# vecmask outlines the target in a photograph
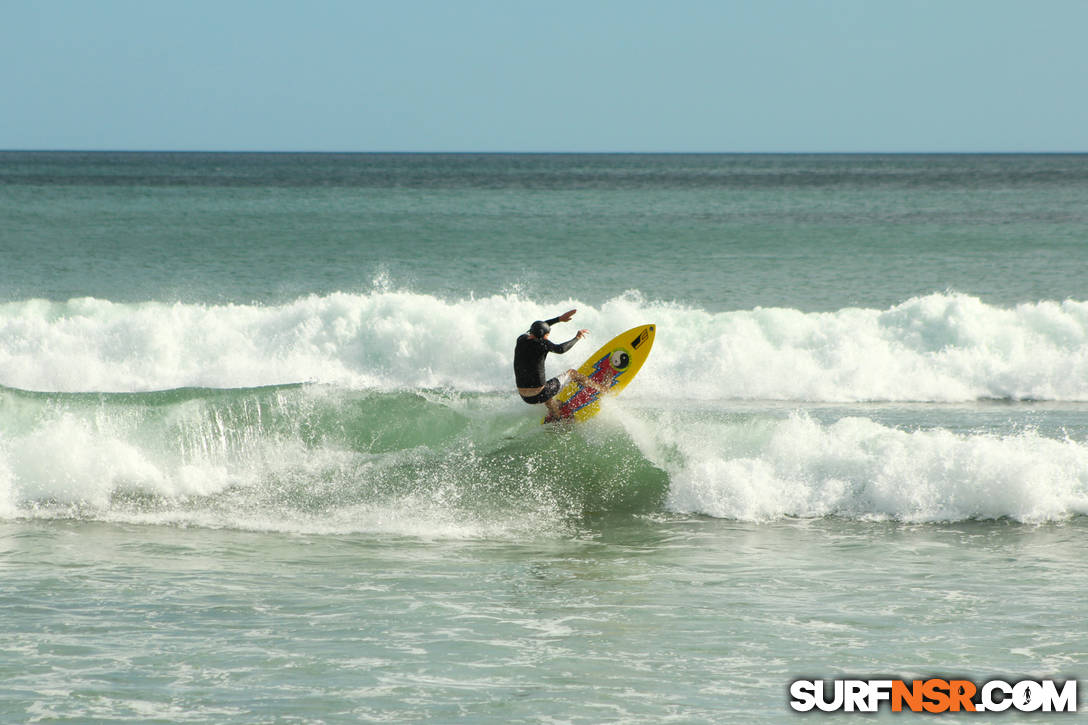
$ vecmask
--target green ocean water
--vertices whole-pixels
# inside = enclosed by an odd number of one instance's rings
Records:
[[[0,722],[595,722],[772,723],[793,720],[787,688],[796,678],[957,676],[971,679],[1084,678],[1088,440],[1088,156],[376,155],[1,153],[0,163]],[[573,308],[579,313],[556,340],[590,327],[589,344],[547,364],[554,375],[618,332],[646,321],[659,326],[655,347],[641,375],[591,423],[550,429],[513,394],[512,341],[533,321]],[[1002,720],[1048,722],[1046,714],[1005,714]]]
[[[675,300],[713,311],[770,306],[829,311],[851,306],[886,308],[914,296],[951,289],[1000,303],[1083,297],[1086,165],[1085,156],[873,156],[557,155],[7,154],[2,169],[5,254],[19,254],[20,263],[0,271],[4,299],[94,297],[117,301],[284,302],[306,294],[367,291],[375,277],[386,276],[397,288],[455,298],[513,289],[542,302],[573,297],[596,304],[635,288],[653,300]]]

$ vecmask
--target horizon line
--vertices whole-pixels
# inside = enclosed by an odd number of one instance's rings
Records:
[[[834,150],[812,151],[637,151],[621,150],[575,151],[555,150],[551,151],[533,150],[362,150],[236,149],[158,148],[135,149],[113,148],[0,148],[0,153],[120,153],[235,154],[288,155],[292,154],[335,155],[532,155],[540,156],[555,155],[642,155],[647,156],[716,155],[897,155],[1088,155],[1088,150],[971,150],[944,151],[924,150],[898,151],[866,150],[838,151]]]

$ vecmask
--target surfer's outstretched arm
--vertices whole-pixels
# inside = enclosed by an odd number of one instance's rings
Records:
[[[577,342],[585,337],[589,331],[584,329],[578,331],[575,337],[561,344],[557,344],[545,339],[544,342],[550,352],[562,354],[570,350]]]
[[[559,322],[566,322],[570,320],[578,310],[572,309],[561,315],[546,321],[550,326]]]

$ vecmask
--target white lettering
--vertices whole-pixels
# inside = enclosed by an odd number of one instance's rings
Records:
[[[843,706],[844,700],[844,684],[842,680],[835,680],[833,683],[833,697],[831,701],[826,700],[825,681],[816,681],[820,684],[817,701],[817,707],[824,712],[833,712],[838,710]]]
[[[967,697],[975,692],[976,685],[972,681],[932,679],[910,683],[900,680],[884,680],[837,679],[833,680],[795,680],[789,685],[790,707],[797,712],[808,712],[817,709],[824,712],[879,712],[882,703],[887,702],[897,709],[934,712],[973,710],[980,712],[1003,712],[1012,708],[1021,712],[1078,712],[1078,683],[1076,679],[1060,682],[1053,680],[1024,680],[1013,683],[1001,680],[991,680],[982,684],[976,699]]]
[[[795,680],[790,687],[790,694],[792,698],[790,705],[795,711],[802,712],[809,712],[816,704],[816,686],[814,682],[809,680]]]
[[[981,692],[982,705],[977,707],[978,710],[1000,712],[1007,710],[1013,703],[1011,696],[1013,692],[1013,688],[1009,683],[999,680],[993,680],[984,685]],[[1002,698],[998,700],[993,699],[995,691],[1002,693]]]
[[[846,712],[852,712],[856,711],[865,712],[869,711],[867,707],[868,693],[869,687],[865,680],[846,680],[845,684],[844,703]]]
[[[1013,703],[1017,710],[1023,712],[1032,712],[1039,709],[1042,705],[1042,687],[1037,683],[1031,680],[1019,681],[1014,687],[1012,697]]]
[[[893,684],[891,680],[871,680],[869,683],[871,687],[869,694],[868,705],[868,712],[878,712],[881,701],[890,701],[891,697],[891,691]]]
[[[1051,680],[1046,680],[1042,683],[1044,699],[1044,711],[1071,712],[1076,712],[1077,704],[1077,681],[1073,679],[1065,682],[1060,693],[1055,682]]]

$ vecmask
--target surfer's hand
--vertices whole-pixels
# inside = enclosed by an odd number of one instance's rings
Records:
[[[583,338],[589,334],[589,330],[587,329],[582,329],[578,331],[577,336],[578,340]]]
[[[577,311],[575,308],[566,312],[559,317],[559,320],[563,322],[569,321]]]

